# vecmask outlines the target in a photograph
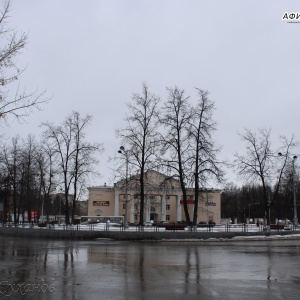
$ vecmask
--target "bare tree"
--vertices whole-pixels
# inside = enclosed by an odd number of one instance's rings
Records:
[[[49,101],[45,96],[45,91],[41,92],[36,91],[32,92],[27,92],[26,89],[20,90],[18,86],[15,93],[12,97],[9,92],[8,85],[19,80],[20,76],[24,70],[16,66],[16,59],[20,54],[22,50],[26,47],[28,40],[27,34],[23,33],[18,34],[18,33],[15,29],[8,27],[7,22],[10,10],[10,1],[6,1],[0,15],[0,81],[0,121],[8,122],[7,121],[8,116],[12,116],[20,121],[26,116],[28,116],[33,109],[40,109],[40,105]]]
[[[72,222],[74,221],[74,214],[76,206],[78,185],[83,185],[90,174],[97,174],[94,170],[98,160],[93,156],[98,152],[102,152],[103,148],[101,144],[93,143],[95,144],[88,143],[85,139],[85,130],[91,121],[91,116],[88,115],[82,118],[78,112],[74,112],[66,118],[62,125],[57,126],[50,123],[45,123],[41,124],[45,127],[44,139],[47,140],[50,146],[54,151],[59,162],[58,164],[59,172],[61,176],[61,183],[63,187],[65,199],[65,208],[66,224],[69,224],[70,211],[71,212]],[[70,199],[71,193],[73,193],[71,202]]]
[[[132,102],[127,104],[130,114],[125,118],[126,124],[125,128],[117,131],[117,135],[122,141],[124,149],[126,149],[128,156],[128,162],[136,171],[139,177],[140,210],[140,218],[139,222],[140,226],[144,225],[145,176],[146,171],[153,169],[155,160],[155,154],[158,141],[156,128],[157,124],[157,113],[159,98],[151,94],[146,84],[144,82],[142,89],[142,94],[133,94]]]
[[[98,164],[98,160],[93,156],[97,153],[101,153],[103,149],[103,145],[96,143],[91,143],[86,141],[85,132],[86,129],[90,124],[92,120],[92,116],[88,115],[82,118],[78,112],[73,112],[73,114],[67,119],[67,123],[73,128],[74,140],[73,147],[74,147],[72,160],[72,164],[73,172],[72,170],[73,182],[73,192],[72,215],[72,223],[74,223],[74,217],[76,210],[76,206],[78,198],[82,191],[82,187],[85,186],[86,181],[89,175],[93,174],[98,175],[94,168],[94,166]]]
[[[270,130],[264,129],[259,129],[258,134],[246,128],[244,134],[240,134],[241,138],[246,143],[246,150],[245,154],[240,154],[236,153],[234,163],[236,171],[239,177],[247,181],[258,182],[261,184],[263,191],[265,218],[268,225],[270,222],[270,208],[273,204],[276,197],[277,197],[282,178],[292,149],[296,146],[294,138],[288,139],[285,137],[280,137],[281,145],[279,149],[275,152],[271,147],[271,143]],[[282,153],[283,160],[278,160],[278,152]]]
[[[162,153],[161,163],[167,170],[172,173],[174,177],[179,179],[183,197],[183,204],[186,221],[190,225],[190,219],[187,202],[188,198],[187,191],[187,182],[191,179],[189,178],[190,170],[190,159],[189,154],[190,150],[190,146],[188,126],[191,116],[191,109],[188,101],[189,97],[186,97],[183,91],[176,87],[174,88],[168,88],[168,98],[163,107],[163,114],[160,121],[166,131],[161,135],[161,155]]]
[[[46,212],[46,219],[49,223],[49,214],[50,200],[50,196],[53,192],[56,186],[57,166],[55,163],[55,152],[45,140],[44,143],[38,148],[37,153],[36,159],[37,169],[39,180],[39,196],[38,194],[39,202],[39,212],[41,207],[41,211],[42,217],[44,216],[44,212]]]
[[[3,201],[3,210],[1,214],[0,215],[1,221],[4,225],[8,220],[10,212],[11,189],[10,178],[10,176],[5,172],[3,172],[3,169],[2,158],[0,154],[0,197]]]
[[[28,213],[28,217],[29,221],[37,218],[36,212],[38,209],[37,197],[36,192],[38,173],[36,161],[37,153],[38,155],[37,148],[38,150],[37,143],[33,135],[29,135],[26,140],[22,140],[21,159],[21,164],[20,168],[21,172],[21,180],[20,184],[21,192],[20,206],[18,210],[23,216],[23,222],[25,218],[25,211],[29,212]]]
[[[16,226],[18,219],[19,214],[18,209],[20,197],[20,184],[19,186],[20,181],[21,151],[19,137],[17,137],[12,139],[12,145],[10,146],[3,145],[1,150],[1,154],[2,170],[3,174],[6,174],[7,182],[8,187],[9,185],[9,190],[11,190],[12,196],[12,211],[14,218],[14,222]]]
[[[198,205],[200,194],[200,186],[204,188],[210,178],[212,178],[220,182],[224,174],[221,169],[222,164],[223,163],[217,160],[217,155],[220,151],[220,148],[215,145],[212,134],[216,129],[216,123],[213,119],[214,103],[208,98],[209,92],[197,89],[199,98],[197,105],[191,109],[191,117],[188,122],[189,129],[189,136],[191,148],[190,151],[189,160],[191,167],[191,171],[195,173],[191,175],[191,180],[194,174],[194,181],[195,201],[193,219],[193,225],[197,226],[198,209]]]

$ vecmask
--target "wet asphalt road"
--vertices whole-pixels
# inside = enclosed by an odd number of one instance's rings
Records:
[[[126,242],[101,240],[97,241],[62,241],[30,239],[6,237],[0,237],[0,299],[111,299],[116,300],[131,299],[245,299],[300,299],[300,240],[216,242]]]

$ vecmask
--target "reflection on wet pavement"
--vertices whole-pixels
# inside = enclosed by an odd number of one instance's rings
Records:
[[[126,242],[101,240],[95,241],[62,241],[0,237],[0,252],[1,258],[0,271],[0,297],[15,299],[148,299],[292,299],[299,299],[300,285],[300,240],[225,242]]]

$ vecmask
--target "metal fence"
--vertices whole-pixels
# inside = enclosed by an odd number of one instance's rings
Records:
[[[73,230],[96,231],[121,231],[144,232],[163,232],[167,231],[180,232],[244,232],[283,231],[293,231],[300,230],[299,226],[290,225],[286,226],[279,226],[273,225],[269,226],[261,225],[258,226],[254,224],[235,224],[215,225],[211,225],[192,227],[193,226],[181,227],[182,228],[176,227],[172,228],[172,226],[164,227],[166,226],[140,226],[138,225],[125,227],[121,225],[105,223],[91,224],[84,225],[78,224],[74,225],[54,224],[37,224],[27,223],[19,224],[7,223],[5,224],[1,224],[2,227],[9,227],[30,228],[40,230],[46,229],[57,230]]]

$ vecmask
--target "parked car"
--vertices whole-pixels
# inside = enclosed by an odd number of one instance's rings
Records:
[[[176,224],[181,224],[187,226],[188,226],[187,222],[185,221],[177,221]]]
[[[152,226],[153,226],[153,225],[151,221],[148,221],[144,222],[144,224],[145,227]]]
[[[166,221],[160,221],[161,222],[157,223],[157,226],[160,227],[164,227],[170,223]]]
[[[202,221],[198,223],[197,226],[198,227],[212,227],[216,225],[216,223],[212,221],[207,222],[203,221]]]

